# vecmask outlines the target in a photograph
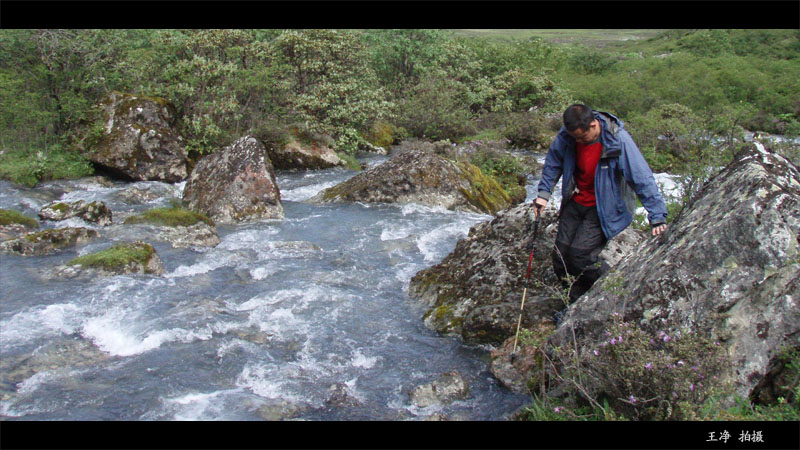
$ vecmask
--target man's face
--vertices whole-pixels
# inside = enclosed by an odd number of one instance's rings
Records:
[[[593,120],[589,125],[588,129],[584,129],[578,128],[572,131],[568,131],[568,134],[574,138],[579,143],[584,144],[588,144],[596,140],[600,133],[600,125],[597,120]]]

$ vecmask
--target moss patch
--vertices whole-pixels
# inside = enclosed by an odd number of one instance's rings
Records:
[[[191,226],[201,222],[205,223],[211,226],[215,226],[215,223],[208,217],[202,214],[192,211],[188,209],[176,206],[168,208],[157,208],[146,211],[145,213],[127,218],[123,223],[127,224],[148,223],[156,225],[161,225],[174,227],[181,226]]]
[[[66,263],[69,265],[78,265],[111,271],[123,269],[132,262],[137,262],[145,267],[155,253],[155,249],[150,245],[145,243],[137,242],[136,243],[122,244],[116,245],[108,249],[73,259]]]
[[[495,179],[484,174],[478,167],[466,162],[461,162],[459,166],[469,181],[471,186],[471,190],[462,190],[469,203],[484,211],[494,214],[503,209],[511,206],[511,198]]]
[[[0,225],[4,225],[19,224],[23,225],[28,228],[38,228],[39,226],[38,222],[34,219],[26,216],[17,211],[13,210],[0,209]]]

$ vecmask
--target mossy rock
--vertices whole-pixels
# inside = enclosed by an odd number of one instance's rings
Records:
[[[119,244],[105,250],[72,259],[65,265],[70,266],[81,266],[85,268],[94,269],[118,274],[125,273],[144,273],[159,274],[164,272],[163,266],[154,248],[149,244],[138,241],[131,243]]]
[[[0,209],[0,226],[4,226],[17,224],[22,225],[27,228],[39,228],[39,224],[37,220],[26,216],[15,210]]]
[[[141,214],[129,217],[123,222],[126,224],[134,224],[145,223],[164,226],[175,227],[181,226],[188,227],[202,222],[210,226],[215,226],[215,222],[205,215],[182,207],[175,207],[165,208],[157,208],[149,210]]]
[[[446,209],[493,214],[512,205],[509,196],[495,180],[483,174],[479,168],[467,162],[453,162],[441,156],[421,150],[413,149],[397,155],[387,162],[372,168],[320,193],[310,200],[314,202],[414,203],[445,207]]]

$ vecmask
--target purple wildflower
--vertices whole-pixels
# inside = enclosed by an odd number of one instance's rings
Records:
[[[562,409],[562,407],[555,407],[554,410],[555,413],[561,413]]]
[[[630,402],[632,403],[636,403],[636,399],[635,396],[631,395],[629,398]]]
[[[692,393],[695,389],[695,385],[694,384],[690,384],[689,388],[691,392],[692,390]]]
[[[680,366],[683,366],[684,364],[685,363],[681,360],[680,360],[676,363]]]
[[[647,370],[651,370],[652,368],[652,363],[648,362],[645,366],[645,367]]]
[[[596,350],[593,350],[593,354],[596,356],[600,355],[599,354],[598,350],[594,349]]]
[[[616,339],[614,338],[613,338],[610,340],[610,344],[613,345],[617,344],[616,343]]]
[[[659,339],[664,338],[662,337],[666,334],[665,333],[664,331],[659,331],[658,336]]]
[[[671,339],[669,335],[665,335],[663,338],[664,343],[665,342],[669,342]]]
[[[618,337],[618,342],[621,343],[622,343],[623,339],[621,335],[619,336]]]

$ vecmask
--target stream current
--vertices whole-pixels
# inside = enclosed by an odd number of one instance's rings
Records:
[[[214,248],[172,248],[169,242],[155,239],[149,225],[122,225],[125,217],[181,199],[183,184],[114,182],[110,187],[84,180],[48,182],[29,190],[0,180],[0,208],[18,210],[32,218],[50,201],[101,200],[113,211],[114,224],[101,228],[77,219],[41,223],[42,228],[81,226],[98,230],[101,236],[85,245],[48,256],[25,257],[0,253],[0,418],[7,420],[422,420],[436,413],[459,420],[503,420],[531,398],[508,391],[489,373],[489,347],[465,345],[456,338],[441,336],[423,326],[424,306],[407,295],[408,283],[415,273],[440,262],[475,225],[492,217],[412,204],[313,204],[306,201],[316,193],[354,176],[354,171],[336,168],[321,171],[277,173],[286,219],[216,226],[221,242]],[[73,258],[137,239],[154,245],[166,269],[165,275],[125,275],[87,279],[59,279],[46,276],[47,271]],[[455,369],[470,385],[467,399],[419,409],[410,402],[408,391]],[[122,193],[134,186],[158,195],[144,203],[126,201]],[[345,405],[328,402],[334,385],[351,397]],[[388,157],[369,156],[365,160],[370,167],[385,161]],[[535,186],[528,185],[529,200]]]

